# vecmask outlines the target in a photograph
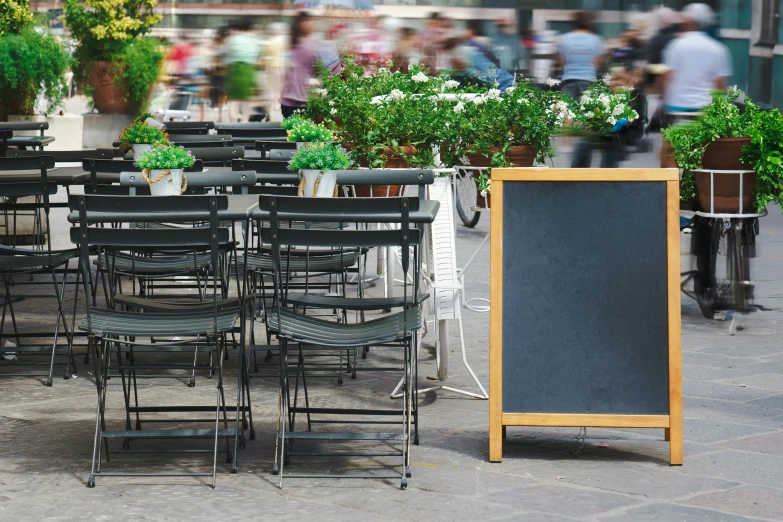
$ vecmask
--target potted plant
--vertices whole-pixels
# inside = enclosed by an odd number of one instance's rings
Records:
[[[353,152],[359,164],[366,167],[385,168],[428,167],[433,165],[434,155],[432,148],[439,138],[436,131],[439,119],[435,114],[439,100],[432,97],[439,92],[440,79],[427,76],[419,67],[412,67],[408,73],[392,72],[387,68],[380,68],[372,75],[366,75],[363,68],[348,59],[344,64],[343,75],[331,76],[325,70],[321,76],[323,87],[312,91],[305,113],[315,120],[322,118],[325,125],[331,128],[337,139]]]
[[[137,114],[146,108],[151,88],[160,73],[163,57],[157,39],[143,38],[163,17],[152,12],[158,0],[118,0],[111,2],[100,0],[65,0],[65,21],[72,35],[78,42],[75,52],[79,65],[78,76],[89,81],[88,93],[99,112],[106,114]]]
[[[558,131],[569,114],[569,106],[563,94],[555,91],[542,91],[526,80],[521,80],[517,86],[508,88],[504,94],[497,88],[485,89],[470,97],[461,96],[453,111],[461,116],[456,129],[463,137],[465,154],[472,166],[494,167],[531,167],[536,159],[543,161],[554,156],[551,138]]]
[[[713,102],[704,109],[702,116],[691,122],[663,130],[664,138],[670,143],[676,163],[683,171],[681,182],[681,201],[689,202],[697,199],[703,209],[710,210],[711,181],[709,172],[692,172],[699,169],[730,170],[754,170],[753,174],[743,174],[743,190],[742,210],[761,210],[770,202],[780,202],[783,184],[783,117],[778,110],[766,112],[748,99],[745,100],[745,110],[741,111],[735,101],[742,93],[732,88],[729,92],[713,92]],[[714,211],[724,213],[736,213],[740,211],[739,190],[739,176],[728,174],[714,174]]]
[[[332,197],[337,195],[336,170],[344,170],[350,168],[353,163],[351,155],[344,147],[335,144],[323,142],[315,142],[313,143],[306,143],[295,152],[288,164],[288,169],[292,171],[298,171],[302,176],[299,187],[299,195],[309,197]]]
[[[0,80],[0,120],[6,121],[9,115],[33,115],[35,111],[35,102],[40,92],[46,92],[47,104],[41,111],[47,116],[60,106],[68,91],[65,75],[73,60],[61,43],[45,29],[35,26],[33,18],[26,0],[4,0],[0,9]]]
[[[141,121],[138,119],[133,123],[125,128],[119,138],[122,143],[120,150],[124,152],[131,149],[133,150],[133,159],[136,160],[140,159],[142,155],[152,149],[155,144],[160,143],[169,143],[168,133],[161,128],[151,125],[145,121]]]
[[[144,153],[135,163],[137,167],[142,168],[142,177],[150,186],[151,196],[163,196],[178,195],[185,192],[187,185],[187,179],[182,170],[191,167],[196,162],[191,152],[181,147],[163,143],[157,143],[152,149]]]

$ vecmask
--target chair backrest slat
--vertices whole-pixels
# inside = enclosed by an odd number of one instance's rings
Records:
[[[29,170],[52,169],[55,164],[55,160],[53,156],[47,154],[43,156],[23,157],[18,157],[0,158],[0,171]]]
[[[13,149],[7,152],[7,157],[26,157],[53,156],[55,162],[83,162],[89,158],[110,160],[122,153],[116,149],[103,149],[81,150],[57,151],[47,149],[46,151],[33,151]]]
[[[156,214],[164,215],[173,212],[188,213],[209,212],[212,208],[205,203],[211,198],[215,198],[215,205],[216,211],[226,210],[228,206],[228,200],[226,196],[192,196],[134,197],[93,195],[84,198],[84,207],[87,212],[121,212],[130,213],[129,222],[137,221],[139,214],[146,214],[150,216],[149,221],[153,221]],[[69,208],[73,211],[81,211],[79,195],[69,195]]]

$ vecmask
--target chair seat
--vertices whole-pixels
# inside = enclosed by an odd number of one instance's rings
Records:
[[[297,293],[289,293],[285,300],[288,305],[304,306],[314,308],[332,308],[348,310],[378,310],[402,307],[405,304],[409,305],[413,304],[413,296],[408,295],[406,299],[401,296],[394,296],[386,298],[358,298],[335,296],[325,294]],[[417,298],[418,303],[425,301],[429,296],[429,294],[419,294]]]
[[[357,251],[326,253],[320,252],[312,252],[308,255],[301,252],[292,252],[290,257],[285,253],[281,253],[281,267],[282,271],[303,272],[335,272],[342,271],[355,265],[359,256]],[[247,253],[247,268],[251,271],[273,272],[272,255],[263,251],[262,253]],[[238,263],[240,267],[244,266],[244,256],[240,256]]]
[[[346,324],[323,320],[282,309],[279,316],[276,311],[270,314],[268,327],[278,335],[298,342],[346,347],[369,345],[395,341],[402,339],[406,331],[414,331],[419,329],[421,322],[421,313],[420,306],[377,319],[360,323]]]
[[[46,251],[39,251],[15,249],[16,254],[0,254],[0,274],[11,275],[17,273],[28,273],[32,271],[48,269],[62,265],[78,255],[78,252],[74,250],[58,251],[52,252],[50,257]]]
[[[104,265],[108,257],[109,265],[113,264],[114,270],[109,270],[128,274],[133,273],[140,276],[147,276],[189,273],[195,272],[197,265],[201,270],[209,267],[211,263],[211,257],[209,253],[202,253],[195,256],[191,255],[173,256],[135,257],[119,253],[115,255],[101,256],[96,262],[100,261],[100,268],[105,270]]]
[[[187,336],[198,336],[216,333],[215,326],[218,332],[226,332],[232,329],[240,313],[234,308],[223,310],[219,310],[217,316],[217,325],[214,324],[214,315],[212,311],[192,311],[187,314],[179,313],[143,313],[96,309],[91,311],[91,318],[92,332],[101,335],[136,336],[147,337]],[[86,316],[81,322],[79,328],[83,331],[90,331]]]

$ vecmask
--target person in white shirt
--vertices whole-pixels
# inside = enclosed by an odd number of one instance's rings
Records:
[[[663,62],[667,69],[663,79],[663,99],[664,113],[695,113],[711,103],[711,94],[713,90],[722,90],[726,88],[728,78],[732,73],[730,56],[727,48],[722,44],[710,36],[706,32],[714,23],[715,15],[707,4],[695,3],[686,6],[681,13],[682,34],[668,44],[663,51]],[[660,153],[661,168],[676,168],[678,164],[673,160],[671,145],[664,139]]]
[[[664,80],[664,101],[667,112],[695,112],[710,104],[712,91],[725,89],[728,78],[732,73],[730,56],[727,48],[705,32],[714,24],[714,13],[708,5],[699,3],[687,5],[682,12],[682,34],[668,44],[663,53],[663,63],[668,68]]]

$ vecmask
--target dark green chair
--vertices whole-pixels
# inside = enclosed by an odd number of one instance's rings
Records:
[[[98,400],[92,467],[87,486],[94,487],[96,476],[210,476],[214,488],[217,471],[218,440],[225,439],[227,460],[232,466],[232,473],[237,471],[237,452],[243,432],[240,422],[240,412],[245,413],[239,404],[244,372],[240,366],[236,406],[228,406],[224,386],[222,362],[227,348],[226,335],[234,330],[241,311],[240,300],[224,300],[219,292],[216,274],[220,273],[221,252],[233,247],[229,230],[220,226],[219,213],[228,207],[227,196],[147,197],[85,195],[69,197],[71,211],[78,214],[78,222],[71,230],[71,239],[79,248],[85,291],[89,296],[90,253],[94,249],[109,257],[119,253],[143,257],[147,252],[174,249],[207,255],[214,269],[205,287],[212,295],[188,303],[147,300],[136,302],[134,311],[95,307],[86,301],[86,315],[78,327],[88,333],[93,352]],[[138,359],[148,351],[164,352],[194,343],[207,345],[217,352],[217,392],[215,405],[140,406],[137,390],[137,370],[146,367]],[[130,450],[131,441],[169,439],[214,441],[211,449],[194,449],[189,445],[165,453],[204,453],[212,456],[212,471],[180,473],[101,471],[103,452],[109,461],[109,439],[123,439],[124,452],[113,452],[112,456],[150,453],[148,449]],[[127,213],[126,226],[144,216],[151,222],[156,222],[156,215],[171,211],[194,215],[194,221],[205,221],[207,226],[176,229],[139,228],[133,227],[112,229],[95,226],[102,221],[101,213]],[[110,429],[106,406],[110,369],[119,372],[125,401],[124,429]],[[196,414],[211,412],[211,419],[177,419],[177,423],[196,423],[204,426],[194,428],[148,429],[143,427],[140,415],[167,414],[165,422],[171,422],[171,413]],[[235,418],[229,421],[228,412],[235,412]],[[132,415],[136,417],[135,429],[131,422]],[[112,353],[116,353],[116,363],[112,363]],[[130,355],[123,360],[123,352]],[[156,421],[145,419],[144,423]]]
[[[421,323],[421,310],[418,295],[418,260],[419,230],[409,222],[409,214],[419,208],[419,198],[315,198],[260,196],[259,209],[269,213],[269,227],[261,230],[263,242],[270,245],[276,289],[275,300],[269,319],[270,325],[280,343],[280,370],[279,417],[273,473],[283,475],[283,465],[292,456],[320,456],[313,449],[293,450],[306,441],[321,443],[328,441],[349,443],[349,450],[338,455],[377,459],[382,456],[400,458],[400,473],[391,475],[291,473],[288,477],[342,477],[397,478],[405,489],[410,473],[410,451],[416,399],[414,385],[416,374],[412,352]],[[345,249],[350,252],[373,247],[398,247],[402,249],[402,267],[405,278],[411,270],[414,283],[412,293],[404,286],[401,310],[372,320],[353,323],[326,320],[301,313],[289,299],[289,267],[287,260],[293,247]],[[351,347],[384,346],[401,352],[402,365],[384,369],[402,373],[403,400],[400,408],[340,408],[325,406],[313,407],[308,389],[302,347],[308,345],[341,350]],[[380,230],[340,227],[329,229],[288,228],[288,222],[326,223],[371,223],[380,221],[381,214],[399,228]],[[377,449],[353,452],[354,447],[367,442],[396,446],[398,450],[379,453]],[[312,427],[320,425],[317,415],[331,424],[346,424],[352,431],[315,431]],[[399,431],[357,431],[362,426],[401,426]],[[307,430],[299,430],[296,422],[297,413],[307,417]],[[300,405],[299,383],[303,388],[304,405]],[[289,360],[289,351],[292,347],[297,355]],[[291,373],[295,378],[293,394],[291,388]]]

